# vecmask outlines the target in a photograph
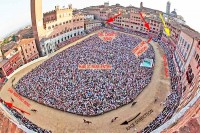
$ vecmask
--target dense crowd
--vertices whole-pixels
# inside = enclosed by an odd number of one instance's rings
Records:
[[[165,106],[162,112],[158,115],[156,119],[150,123],[147,127],[142,130],[143,133],[149,133],[157,128],[163,124],[168,120],[171,118],[179,104],[181,96],[180,80],[179,80],[180,78],[176,73],[175,65],[173,59],[173,52],[169,46],[170,46],[170,44],[166,44],[161,41],[158,41],[158,42],[165,52],[165,53],[167,56],[169,71],[171,83],[171,93],[167,98],[164,105]]]
[[[117,36],[112,42],[104,42],[96,34],[88,38],[74,46],[63,51],[46,61],[23,77],[17,84],[15,88],[17,92],[23,96],[51,107],[77,114],[84,115],[98,115],[117,108],[134,100],[150,81],[153,73],[153,68],[139,67],[144,58],[150,58],[155,59],[155,54],[152,46],[150,44],[147,51],[138,58],[132,53],[132,49],[138,45],[142,41],[139,39],[119,32]],[[113,68],[109,70],[78,70],[78,64],[110,64]]]
[[[27,119],[22,115],[15,109],[11,108],[5,104],[3,100],[0,98],[0,103],[4,104],[4,106],[8,108],[11,112],[14,117],[15,115],[15,117],[20,123],[21,124],[22,124],[29,129],[38,133],[52,133],[52,132],[41,128],[34,124],[30,121]]]
[[[169,69],[169,73],[171,82],[171,94],[166,98],[163,111],[158,115],[156,119],[151,122],[148,126],[141,131],[143,133],[149,133],[151,132],[163,124],[172,117],[174,113],[179,105],[179,104],[181,97],[182,94],[181,93],[180,76],[178,76],[176,71],[175,66],[173,59],[174,49],[169,43],[165,43],[160,40],[156,39],[158,38],[154,38],[152,39],[159,43],[160,47],[161,46],[165,53],[167,57],[168,65]],[[114,25],[111,24],[106,27],[109,28],[132,34],[141,36],[141,37],[145,38],[149,38],[149,36],[147,34],[134,31],[130,29],[120,28],[122,27],[115,28],[118,26]]]

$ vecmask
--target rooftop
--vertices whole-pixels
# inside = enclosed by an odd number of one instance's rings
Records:
[[[21,44],[25,45],[30,43],[34,41],[36,39],[32,38],[27,38],[29,39],[23,39],[18,43]]]
[[[0,68],[9,61],[7,60],[9,59],[4,59],[4,60],[0,62]]]
[[[200,38],[200,33],[196,31],[194,31],[185,27],[182,29],[183,32],[187,34],[187,35],[191,37],[199,40]]]
[[[13,41],[9,43],[2,46],[2,51],[5,52],[6,52],[11,49],[16,45],[17,45],[17,43]]]
[[[101,23],[101,21],[97,20],[88,19],[84,20],[85,25],[86,24],[95,23]]]

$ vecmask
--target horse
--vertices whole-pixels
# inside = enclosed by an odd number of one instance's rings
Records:
[[[11,97],[12,102],[14,102],[14,99]]]
[[[118,117],[116,117],[112,119],[111,122],[111,123],[115,121]]]
[[[84,119],[83,118],[84,122],[84,123],[91,124],[89,123],[93,124],[92,123],[91,121],[88,121]]]
[[[138,102],[133,102],[131,106],[133,106]]]
[[[32,112],[37,112],[37,110],[35,109],[31,109]]]

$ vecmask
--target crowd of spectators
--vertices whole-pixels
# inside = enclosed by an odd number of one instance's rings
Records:
[[[156,119],[151,122],[147,127],[142,130],[142,133],[149,133],[157,128],[163,124],[172,117],[178,106],[180,101],[181,95],[180,78],[177,74],[176,72],[175,65],[173,59],[173,50],[171,50],[170,45],[171,44],[167,44],[163,43],[165,42],[159,41],[158,42],[163,49],[165,53],[167,56],[169,71],[171,83],[171,94],[167,97],[165,102],[163,111],[158,115]]]
[[[18,120],[19,123],[23,125],[29,129],[38,133],[52,133],[51,131],[43,129],[34,124],[30,121],[27,119],[22,115],[15,109],[11,108],[5,104],[5,100],[4,102],[0,97],[0,103],[2,103],[9,111],[10,109],[10,111],[14,117]]]
[[[173,48],[169,43],[161,42],[163,41],[156,39],[158,38],[153,38],[154,41],[159,43],[160,47],[161,46],[165,53],[167,57],[168,65],[169,69],[169,73],[171,82],[171,93],[166,99],[164,104],[164,108],[162,112],[158,115],[156,119],[151,122],[148,126],[141,131],[141,133],[149,133],[151,132],[163,124],[172,117],[178,106],[181,98],[181,88],[180,77],[177,73],[175,68],[175,64],[173,60],[174,49]],[[129,29],[118,27],[117,29],[115,25],[110,24],[106,27],[128,33],[140,36],[144,38],[149,38],[149,37],[146,33],[142,33]]]
[[[18,83],[15,89],[20,94],[28,98],[43,104],[65,111],[82,115],[97,115],[117,108],[134,100],[137,96],[150,81],[153,73],[153,68],[138,67],[144,58],[150,58],[155,59],[155,55],[153,49],[150,45],[149,49],[140,57],[137,59],[130,51],[142,40],[120,33],[119,32],[117,37],[112,43],[108,42],[104,42],[95,35],[92,36],[72,47],[63,51],[45,62],[27,74]],[[154,121],[153,121],[145,128],[140,132],[149,133],[163,124],[169,119],[171,118],[179,104],[181,96],[180,78],[176,73],[174,61],[172,60],[173,56],[173,52],[168,45],[161,41],[157,41],[163,49],[167,57],[172,90],[170,95],[166,99],[163,110]],[[78,70],[78,64],[93,64],[108,64],[112,65],[113,70]],[[138,35],[144,38],[150,38],[147,34],[134,31],[130,29],[121,28],[117,28],[111,24],[106,26],[106,27],[131,34]],[[88,34],[102,28],[103,27],[95,27],[85,32]],[[75,40],[68,40],[67,44],[72,42]],[[78,36],[76,40],[80,39]]]
[[[99,38],[97,34],[93,35],[73,46],[59,53],[43,63],[24,76],[23,78],[19,80],[15,88],[18,93],[23,96],[48,106],[73,113],[83,115],[98,115],[112,110],[129,103],[135,99],[140,92],[147,86],[151,79],[153,72],[153,68],[139,67],[144,58],[148,58],[155,59],[155,54],[152,46],[150,44],[147,51],[146,51],[138,58],[132,53],[132,49],[138,45],[142,40],[122,33],[118,33],[116,38],[112,42],[105,42]],[[112,69],[108,70],[78,70],[78,64],[108,64],[112,66]]]

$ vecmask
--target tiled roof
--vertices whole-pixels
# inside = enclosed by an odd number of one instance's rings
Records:
[[[27,39],[23,39],[18,43],[21,44],[25,45],[30,43],[36,39],[33,38],[29,38]]]
[[[5,52],[11,49],[16,45],[17,45],[15,41],[14,43],[13,41],[9,43],[2,46],[2,51]]]

